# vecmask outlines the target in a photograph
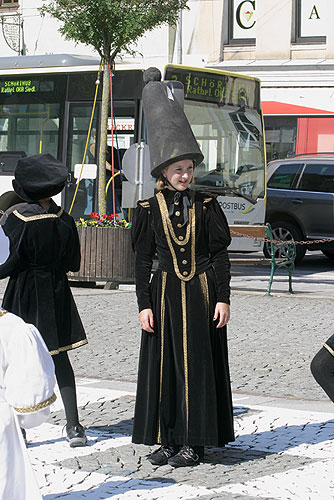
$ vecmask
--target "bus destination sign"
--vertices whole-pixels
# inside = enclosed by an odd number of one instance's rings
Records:
[[[173,80],[180,81],[184,87],[184,93],[185,99],[196,100],[210,102],[222,105],[227,105],[243,107],[257,108],[256,89],[258,82],[254,80],[227,74],[221,74],[209,73],[193,70],[184,69],[166,66],[165,80]]]
[[[20,79],[0,79],[0,94],[33,94],[41,92],[51,92],[54,90],[54,86],[53,81],[41,81],[37,79],[29,79],[24,78]]]

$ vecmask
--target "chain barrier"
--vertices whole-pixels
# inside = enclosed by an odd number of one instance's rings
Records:
[[[262,241],[267,243],[271,242],[275,245],[310,245],[330,242],[334,242],[334,238],[326,238],[306,241],[284,240],[279,240],[271,239],[267,236],[263,237],[259,237],[255,236],[247,235],[234,230],[230,229],[230,234],[233,236],[244,237],[249,239],[253,239],[258,241]]]

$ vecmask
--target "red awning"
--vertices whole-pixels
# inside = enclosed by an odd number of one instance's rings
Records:
[[[262,101],[262,109],[264,115],[298,115],[296,116],[305,115],[321,115],[334,114],[334,112],[332,111],[325,110],[307,107],[280,102],[272,101]]]

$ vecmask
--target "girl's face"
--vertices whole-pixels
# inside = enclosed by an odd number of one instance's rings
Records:
[[[184,159],[186,160],[181,160],[170,165],[163,171],[163,174],[172,185],[176,189],[180,191],[187,189],[189,185],[192,180],[194,171],[193,161],[188,159]],[[171,185],[167,185],[168,189],[172,189]]]

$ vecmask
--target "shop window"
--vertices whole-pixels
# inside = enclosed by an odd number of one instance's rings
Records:
[[[256,39],[256,4],[255,0],[229,0],[229,44],[242,45],[255,45]]]
[[[296,151],[297,118],[291,117],[264,117],[266,146],[267,160],[268,161],[275,159],[280,159],[293,156]]]
[[[0,0],[0,8],[11,7],[18,7],[18,0]]]
[[[328,26],[328,22],[326,18],[326,8],[327,0],[296,0],[295,9],[295,22],[296,20],[295,33],[296,33],[294,43],[303,43],[307,44],[314,43],[326,43],[326,27]]]

